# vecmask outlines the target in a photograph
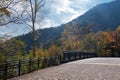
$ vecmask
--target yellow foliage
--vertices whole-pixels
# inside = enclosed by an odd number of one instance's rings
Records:
[[[120,26],[118,26],[117,31],[120,32]]]
[[[55,45],[52,45],[48,50],[50,56],[52,56],[56,53],[56,49]]]
[[[115,41],[114,40],[109,32],[103,32],[104,38],[105,43],[111,42]]]
[[[1,7],[0,12],[2,12],[6,15],[10,17],[10,11],[6,8],[2,8]],[[2,13],[1,16],[3,15]]]
[[[36,54],[36,56],[39,57],[45,57],[45,53],[42,46],[41,46],[37,49]]]

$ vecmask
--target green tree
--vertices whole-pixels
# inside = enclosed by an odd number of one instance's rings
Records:
[[[14,38],[9,40],[8,40],[2,44],[2,48],[8,53],[8,57],[10,58],[15,57],[13,58],[18,59],[22,58],[22,55],[23,57],[26,53],[26,47],[25,43],[20,40],[18,40]]]
[[[95,52],[97,47],[95,36],[94,34],[96,33],[88,33],[90,34],[85,35],[83,39],[84,50],[87,51],[91,52]]]
[[[1,47],[0,48],[0,63],[4,63],[7,59],[7,55],[8,55],[6,51]]]

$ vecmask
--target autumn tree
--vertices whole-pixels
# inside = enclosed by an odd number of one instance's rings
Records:
[[[48,55],[46,51],[45,52],[45,48],[44,50],[42,44],[36,51],[36,56],[39,57],[46,57]]]
[[[68,24],[66,24],[66,26],[62,34],[62,35],[61,39],[60,39],[63,46],[63,51],[66,50],[73,50],[74,42],[76,40],[76,36],[75,36],[73,31],[73,27],[72,27]]]
[[[50,57],[55,56],[60,56],[62,54],[62,50],[60,46],[55,46],[57,45],[53,44],[48,48],[48,53]]]
[[[37,56],[36,55],[36,46],[37,38],[36,29],[36,25],[41,23],[41,19],[42,21],[45,15],[43,7],[45,4],[45,0],[25,0],[26,2],[25,4],[24,2],[25,12],[26,14],[22,17],[25,17],[26,15],[27,20],[22,22],[23,23],[29,27],[32,31],[33,36],[32,34],[33,42],[33,48],[32,46],[33,53],[33,57]]]
[[[100,31],[95,34],[96,44],[96,53],[98,53],[98,56],[111,56],[112,52],[111,51],[106,49],[106,45],[111,41],[112,41],[112,39],[110,35],[110,32],[106,32]]]
[[[83,33],[83,28],[81,28],[78,26],[77,25],[73,20],[71,27],[69,24],[66,24],[66,26],[62,34],[61,41],[62,44],[64,49],[62,50],[72,50],[77,51],[75,50],[79,51],[83,50],[82,41],[81,42],[82,37],[86,34]],[[87,32],[87,29],[86,30]]]
[[[66,26],[62,34],[62,36],[60,40],[62,42],[63,50],[63,51],[67,49],[64,49],[67,47],[69,43],[68,44],[68,40],[70,43],[71,37],[70,33],[71,35],[71,28],[68,23],[67,25],[66,23]]]
[[[113,34],[114,34],[113,39],[114,37],[115,48],[116,52],[120,57],[120,25]]]
[[[111,50],[112,54],[113,57],[118,56],[120,56],[119,51],[120,53],[120,27],[119,27],[114,31],[110,34],[110,37],[112,38],[108,38],[109,40],[106,46],[106,50]]]

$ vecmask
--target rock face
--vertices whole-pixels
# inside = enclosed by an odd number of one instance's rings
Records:
[[[87,59],[75,61],[64,64],[61,65],[48,68],[33,72],[33,73],[23,75],[19,77],[16,77],[8,80],[120,80],[120,67],[119,69],[120,65],[120,58],[89,58],[91,59]]]

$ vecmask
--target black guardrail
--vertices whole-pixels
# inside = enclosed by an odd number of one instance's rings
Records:
[[[62,55],[50,57],[39,58],[33,59],[29,58],[31,59],[22,60],[14,61],[10,62],[8,61],[4,62],[6,63],[0,64],[0,80],[5,80],[12,77],[19,76],[23,74],[31,72],[37,70],[47,67],[56,65],[72,61],[80,59],[90,58],[97,57],[96,53],[82,52],[72,52],[67,51],[63,52],[63,55]]]

